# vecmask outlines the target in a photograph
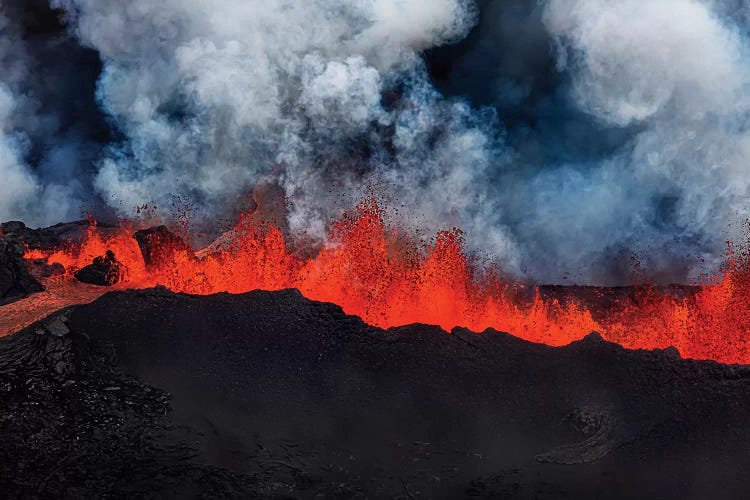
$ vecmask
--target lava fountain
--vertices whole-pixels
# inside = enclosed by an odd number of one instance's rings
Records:
[[[449,331],[458,325],[479,332],[489,328],[510,333],[526,340],[557,346],[567,344],[597,330],[605,339],[636,350],[676,347],[684,357],[715,360],[726,363],[750,363],[749,341],[750,337],[750,260],[744,248],[731,246],[722,273],[685,293],[654,286],[640,286],[618,295],[608,289],[590,289],[588,301],[576,295],[574,287],[566,297],[544,294],[540,288],[528,287],[502,279],[497,270],[472,263],[463,249],[463,233],[456,228],[438,233],[432,245],[424,248],[400,232],[390,229],[384,222],[383,211],[373,199],[360,204],[355,211],[330,225],[328,243],[313,256],[302,257],[291,251],[281,231],[272,224],[260,224],[248,214],[241,216],[234,228],[210,248],[195,252],[179,238],[157,239],[147,243],[153,248],[152,258],[144,260],[143,250],[132,236],[135,227],[124,223],[113,233],[100,231],[93,220],[82,242],[51,251],[28,250],[26,258],[61,264],[66,268],[66,278],[58,278],[47,292],[47,302],[62,306],[91,300],[108,289],[76,286],[71,274],[110,249],[128,270],[119,288],[143,288],[161,285],[173,291],[200,295],[295,288],[309,299],[339,304],[346,313],[358,316],[371,325],[385,328],[414,323],[436,324]],[[36,308],[32,298],[27,305],[18,304],[15,308]]]

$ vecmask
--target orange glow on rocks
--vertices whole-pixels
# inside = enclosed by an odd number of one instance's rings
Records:
[[[353,214],[331,225],[328,243],[313,257],[300,257],[290,250],[281,231],[272,225],[259,225],[248,216],[241,217],[236,227],[223,238],[221,244],[196,253],[181,245],[159,249],[170,257],[147,267],[133,233],[134,229],[124,224],[116,234],[106,236],[93,225],[80,246],[60,249],[45,256],[48,263],[61,263],[69,274],[111,249],[128,270],[122,287],[141,288],[162,285],[174,291],[193,294],[240,293],[256,289],[271,290],[297,288],[309,299],[337,303],[347,313],[359,316],[368,323],[383,328],[413,323],[437,324],[448,331],[457,325],[479,332],[491,327],[527,340],[555,346],[565,345],[596,330],[606,339],[630,348],[654,349],[675,346],[684,357],[715,360],[727,363],[750,363],[750,267],[747,254],[737,251],[730,255],[722,275],[684,296],[646,285],[601,307],[573,296],[564,300],[546,298],[537,290],[505,282],[490,270],[472,266],[463,249],[463,234],[457,229],[439,233],[430,247],[424,248],[385,226],[382,211],[373,200],[362,203]],[[26,256],[37,259],[43,256],[35,251]]]

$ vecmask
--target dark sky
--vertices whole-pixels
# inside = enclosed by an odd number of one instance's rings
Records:
[[[546,164],[565,162],[595,161],[608,156],[630,138],[631,131],[605,126],[592,120],[590,116],[579,110],[569,98],[567,75],[558,70],[554,44],[542,22],[543,4],[533,0],[483,0],[479,2],[481,15],[479,22],[466,39],[455,45],[436,48],[426,54],[427,63],[433,80],[438,88],[448,96],[465,97],[475,106],[491,106],[497,111],[509,134],[510,143],[524,159],[523,166],[531,168]]]

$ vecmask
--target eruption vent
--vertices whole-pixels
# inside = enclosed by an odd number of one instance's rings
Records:
[[[127,270],[122,287],[144,288],[162,284],[172,290],[191,294],[240,293],[257,289],[270,290],[297,288],[309,299],[337,303],[348,313],[359,316],[369,323],[384,328],[415,323],[437,324],[447,331],[459,326],[480,332],[488,328],[505,331],[528,340],[560,347],[595,331],[627,347],[648,349],[676,347],[683,356],[733,363],[750,363],[748,344],[750,324],[750,306],[748,302],[750,262],[745,248],[736,248],[729,254],[724,273],[705,285],[697,287],[670,287],[642,286],[623,289],[526,287],[502,279],[495,269],[482,267],[465,255],[462,231],[455,229],[438,233],[432,243],[426,247],[384,223],[382,209],[371,199],[331,226],[327,243],[318,253],[306,258],[290,250],[281,231],[273,225],[258,225],[250,215],[244,216],[217,244],[195,253],[181,239],[162,228],[135,232],[133,226],[123,225],[119,231],[104,233],[92,225],[82,243],[45,255],[48,264],[61,264],[70,272],[83,267],[110,251]],[[27,257],[39,258],[38,251],[31,251]]]

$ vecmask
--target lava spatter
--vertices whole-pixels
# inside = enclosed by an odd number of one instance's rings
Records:
[[[527,340],[558,346],[577,340],[593,331],[628,348],[654,349],[675,346],[683,356],[732,363],[750,363],[748,348],[750,328],[750,264],[746,254],[736,249],[729,254],[722,274],[686,294],[645,285],[607,302],[576,297],[575,293],[565,299],[528,288],[501,279],[498,274],[472,263],[463,249],[463,233],[456,228],[438,233],[433,243],[425,248],[384,224],[383,211],[373,199],[361,203],[354,212],[331,225],[328,242],[312,257],[302,257],[290,250],[281,231],[271,224],[259,225],[243,215],[221,243],[208,250],[194,252],[185,245],[168,245],[158,251],[169,256],[147,266],[131,225],[123,224],[119,232],[102,234],[93,223],[81,243],[46,254],[47,263],[61,263],[70,273],[89,264],[93,258],[112,250],[129,270],[125,287],[142,288],[162,285],[174,291],[200,295],[295,288],[311,299],[339,304],[346,313],[356,315],[373,325],[384,328],[414,323],[436,324],[449,331],[458,325],[479,332],[489,328],[507,332]],[[29,257],[40,258],[37,250],[29,252]]]

